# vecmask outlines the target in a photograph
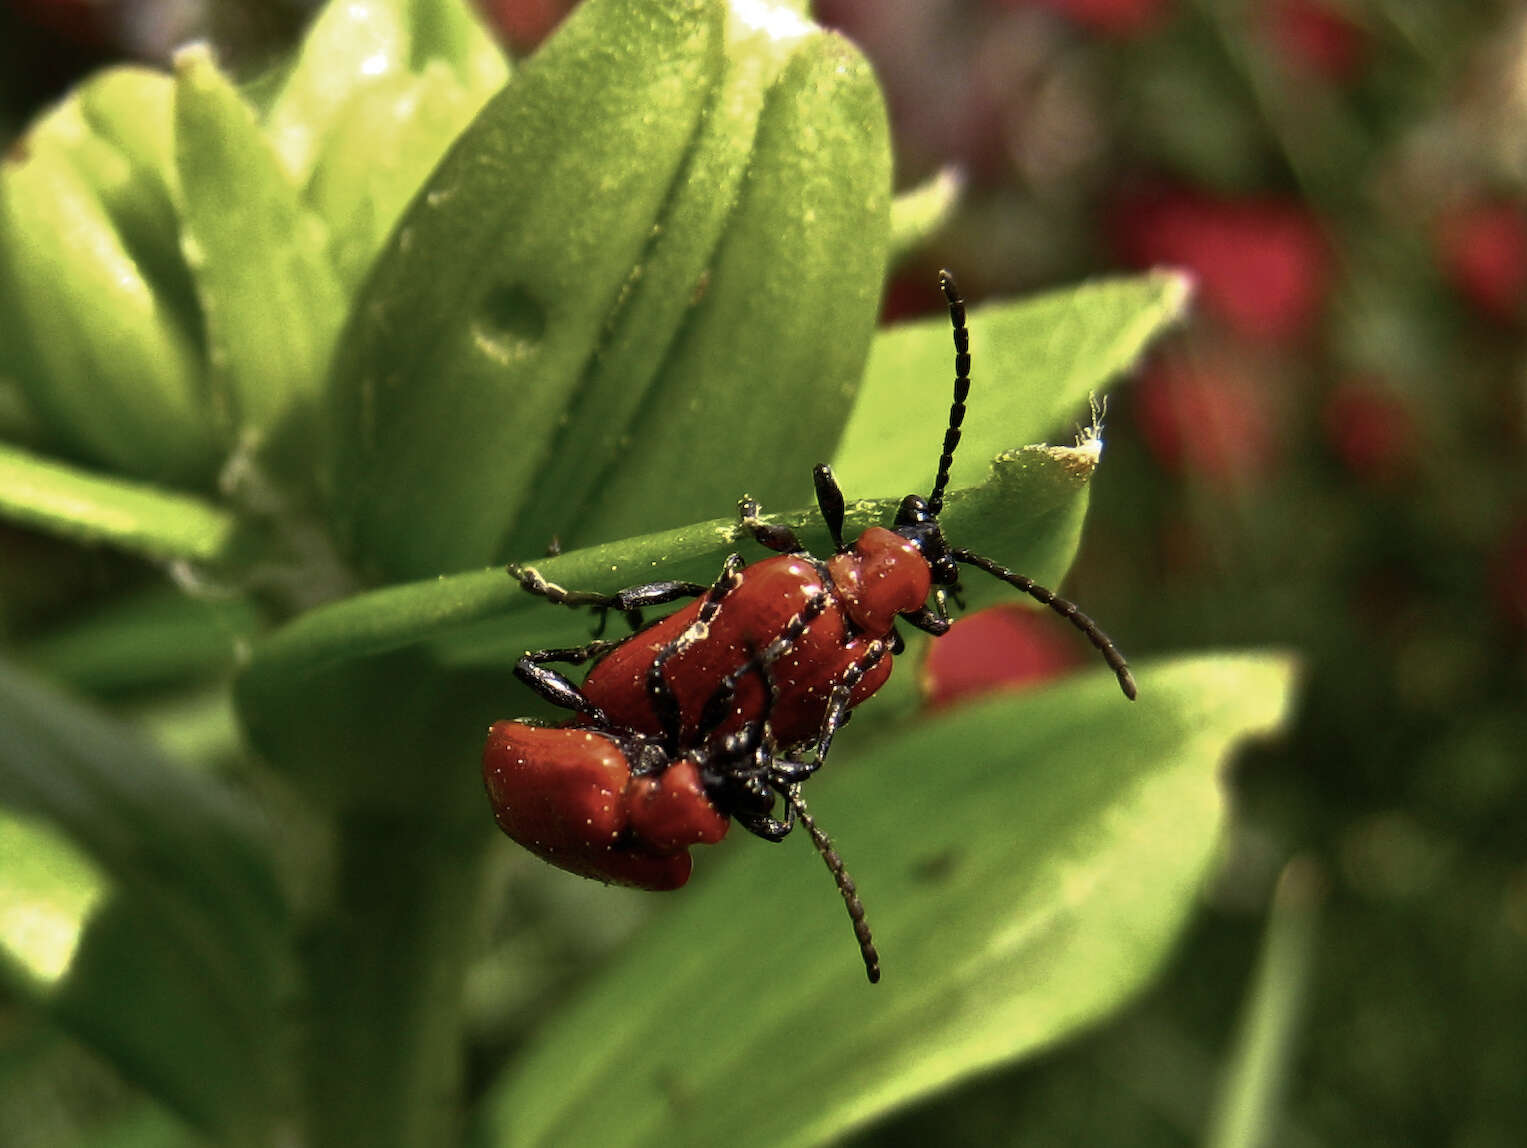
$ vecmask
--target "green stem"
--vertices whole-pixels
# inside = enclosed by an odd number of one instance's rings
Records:
[[[35,455],[9,444],[0,444],[0,517],[39,530],[83,542],[106,542],[154,560],[182,559],[209,563],[225,556],[234,539],[238,523],[233,513],[193,496],[118,477],[102,475]]]
[[[474,935],[485,835],[422,819],[358,814],[341,821],[335,902],[322,919],[310,953],[313,1028],[308,1048],[309,1144],[316,1148],[446,1146],[457,1139],[460,1106],[462,985]]]
[[[1296,858],[1285,867],[1276,887],[1258,965],[1205,1144],[1210,1148],[1256,1148],[1281,1142],[1277,1135],[1278,1110],[1292,1057],[1297,1048],[1308,985],[1317,947],[1319,906],[1325,891],[1325,877],[1313,860]]]

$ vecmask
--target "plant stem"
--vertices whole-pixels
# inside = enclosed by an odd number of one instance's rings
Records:
[[[1277,1134],[1278,1110],[1298,1041],[1308,988],[1317,949],[1319,906],[1324,897],[1325,877],[1316,864],[1307,858],[1296,858],[1285,867],[1275,890],[1259,962],[1205,1142],[1211,1148],[1259,1148],[1281,1142]]]
[[[341,820],[334,905],[321,921],[309,954],[313,1028],[307,1053],[310,1144],[317,1148],[449,1145],[458,1137],[461,1068],[460,1021],[462,983],[473,940],[485,837],[455,824],[374,814],[351,814]]]

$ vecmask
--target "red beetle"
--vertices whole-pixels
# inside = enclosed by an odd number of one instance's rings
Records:
[[[848,910],[871,983],[879,981],[879,960],[856,888],[824,832],[816,825],[799,794],[800,782],[816,769],[814,763],[790,761],[770,738],[768,716],[736,734],[715,737],[706,745],[675,759],[657,739],[636,732],[580,725],[545,727],[505,720],[491,726],[483,757],[484,779],[498,825],[513,839],[552,864],[582,876],[655,891],[673,890],[687,883],[691,870],[690,846],[720,841],[734,816],[750,831],[769,840],[782,840],[799,817],[831,871]],[[771,817],[776,792],[785,798],[787,811],[783,822]],[[754,660],[753,667],[769,687],[767,669]]]

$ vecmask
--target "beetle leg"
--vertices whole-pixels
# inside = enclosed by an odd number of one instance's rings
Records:
[[[951,625],[946,613],[931,609],[925,605],[917,610],[901,614],[912,626],[938,637],[947,632]],[[936,600],[942,607],[943,601],[939,590]]]
[[[725,598],[740,584],[745,564],[740,555],[732,554],[726,559],[721,572],[714,584],[705,590],[705,598],[693,622],[658,651],[647,670],[645,688],[663,732],[665,744],[672,750],[677,750],[682,722],[682,714],[678,700],[663,671],[667,661],[706,636]]]
[[[692,582],[673,580],[636,585],[608,594],[591,591],[570,590],[546,579],[535,567],[512,564],[506,569],[525,591],[572,608],[591,607],[601,615],[596,636],[603,631],[606,614],[610,611],[622,613],[635,631],[641,624],[641,610],[671,603],[686,598],[698,597],[711,587]]]
[[[602,709],[590,701],[571,680],[559,672],[546,668],[544,663],[553,662],[579,664],[600,656],[615,648],[618,643],[606,641],[595,641],[584,646],[544,650],[528,653],[519,659],[514,668],[514,675],[541,697],[557,706],[584,714],[600,725],[609,723]]]
[[[830,694],[816,748],[815,763],[817,769],[824,763],[836,733],[846,724],[852,715],[849,703],[853,689],[868,671],[872,668],[887,654],[891,652],[892,643],[885,639],[877,639],[869,645],[865,657],[851,666],[834,686]]]
[[[741,527],[755,541],[766,548],[781,553],[802,553],[805,549],[792,529],[783,525],[763,522],[759,516],[760,506],[756,499],[749,496],[739,500],[738,509]]]
[[[797,785],[809,778],[818,770],[821,764],[820,760],[775,759],[770,762],[769,772],[770,782],[778,788],[783,788],[792,785]]]
[[[772,842],[782,841],[793,829],[796,815],[794,807],[787,803],[785,820],[780,820],[766,814],[739,812],[732,816],[747,830],[755,835]]]

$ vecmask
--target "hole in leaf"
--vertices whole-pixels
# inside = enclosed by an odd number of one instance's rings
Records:
[[[523,360],[535,352],[546,332],[547,318],[545,308],[519,285],[498,284],[491,289],[482,302],[474,329],[475,339],[480,348],[497,362],[507,364]]]

